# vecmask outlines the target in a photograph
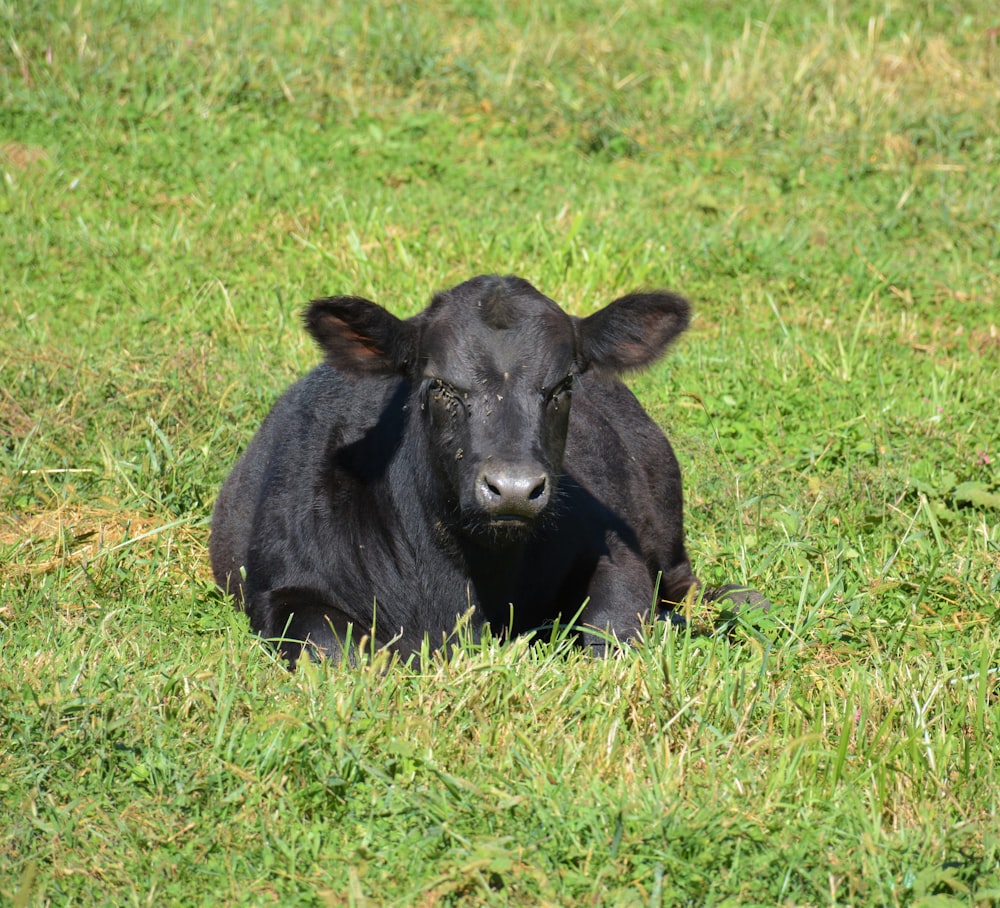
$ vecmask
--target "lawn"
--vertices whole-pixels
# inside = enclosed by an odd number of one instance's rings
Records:
[[[1000,12],[987,0],[909,3],[785,0],[742,3],[567,0],[554,6],[469,0],[411,2],[0,1],[0,904],[27,905],[993,905],[1000,903]],[[708,603],[691,605],[686,629],[653,628],[639,645],[593,661],[564,642],[476,641],[405,666],[377,654],[355,665],[284,668],[213,584],[207,561],[209,515],[219,485],[280,391],[319,359],[299,320],[311,297],[362,294],[408,316],[440,289],[482,272],[519,273],[579,316],[637,287],[672,287],[693,299],[694,324],[661,363],[629,382],[670,436],[684,468],[689,549],[700,577],[764,589],[775,607],[726,621]]]

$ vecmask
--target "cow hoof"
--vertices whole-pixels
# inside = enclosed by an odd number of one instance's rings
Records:
[[[726,610],[735,614],[748,609],[759,609],[766,613],[770,610],[771,602],[757,590],[739,585],[732,584],[706,589],[703,595],[703,601],[715,603],[725,606]]]
[[[737,615],[753,610],[759,610],[765,614],[770,611],[771,603],[764,595],[754,589],[735,584],[703,589],[702,600],[717,606],[718,610],[714,628],[697,630],[696,633],[724,633],[733,627]],[[657,620],[669,622],[673,627],[684,628],[688,626],[688,622],[682,613],[674,608],[661,608],[657,613]]]

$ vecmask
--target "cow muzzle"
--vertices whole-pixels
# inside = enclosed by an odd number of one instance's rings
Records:
[[[480,469],[476,478],[475,494],[477,503],[491,521],[501,521],[530,522],[540,515],[549,503],[552,483],[548,475],[536,464],[520,464],[497,462],[489,462]]]

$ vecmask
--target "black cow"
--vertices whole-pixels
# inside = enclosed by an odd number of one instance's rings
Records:
[[[630,293],[586,318],[572,317],[522,278],[482,275],[436,296],[426,311],[403,321],[366,299],[341,296],[313,301],[304,316],[327,360],[290,388],[274,407],[222,488],[214,511],[210,550],[215,579],[242,602],[255,632],[276,641],[293,664],[305,642],[336,658],[350,627],[355,642],[364,634],[406,656],[419,648],[426,634],[434,647],[441,644],[468,610],[471,627],[512,635],[575,619],[578,641],[601,652],[609,634],[626,641],[636,636],[650,616],[682,601],[698,585],[683,544],[681,474],[670,443],[617,376],[652,363],[689,324],[689,304],[670,292]]]

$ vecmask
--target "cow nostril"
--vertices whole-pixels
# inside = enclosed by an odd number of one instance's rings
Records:
[[[536,501],[546,494],[546,481],[544,477],[541,480],[529,494],[528,499],[530,501]]]
[[[484,479],[484,483],[489,494],[493,497],[498,499],[503,497],[501,490],[498,486],[487,479]]]

